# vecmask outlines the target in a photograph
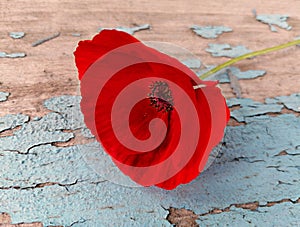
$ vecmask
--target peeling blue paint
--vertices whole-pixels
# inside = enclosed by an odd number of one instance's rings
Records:
[[[24,37],[25,35],[25,33],[23,32],[10,32],[9,35],[11,38],[16,39],[20,39]]]
[[[240,45],[236,46],[232,46],[228,44],[221,44],[211,43],[210,45],[209,43],[209,48],[206,49],[206,51],[211,53],[213,57],[226,57],[233,58],[238,57],[244,54],[246,54],[252,52],[252,51],[248,49],[244,46]]]
[[[266,73],[266,71],[264,70],[253,70],[241,71],[239,68],[235,67],[229,67],[228,70],[230,70],[232,74],[238,78],[239,80],[244,79],[253,79],[255,78],[264,76]],[[227,72],[223,72],[225,73],[218,73],[216,74],[212,77],[210,77],[210,80],[217,80],[221,83],[230,83],[230,81],[229,76]],[[203,70],[199,73],[203,74]]]
[[[267,73],[266,72],[265,70],[248,70],[243,72],[239,69],[235,67],[230,67],[230,69],[233,75],[234,75],[239,79],[252,79],[263,76]],[[222,82],[224,82],[223,80]],[[230,82],[229,80],[228,82]]]
[[[2,117],[0,117],[0,132],[2,132],[6,130],[14,129],[15,127],[20,126],[29,121],[29,117],[25,115],[20,114],[14,115],[9,114]],[[1,147],[0,149],[1,151]]]
[[[9,54],[5,52],[0,52],[0,58],[22,58],[26,57],[26,53],[19,52],[15,53],[11,53]]]
[[[263,114],[270,113],[280,113],[283,107],[283,105],[274,103],[264,103],[256,102],[250,99],[243,99],[234,98],[232,99],[227,100],[228,107],[239,105],[240,107],[241,108],[231,111],[231,117],[238,121],[239,122],[245,122],[247,117],[251,117]]]
[[[61,130],[74,130],[84,128],[86,128],[83,121],[83,117],[80,111],[80,104],[81,97],[77,96],[62,96],[58,97],[54,97],[45,101],[44,106],[53,112],[49,113],[42,118],[31,121],[28,124],[22,124],[27,121],[29,117],[21,115],[7,115],[1,120],[7,122],[1,125],[0,126],[5,130],[23,120],[23,122],[16,125],[22,125],[21,129],[15,132],[13,136],[5,137],[0,140],[0,151],[10,150],[26,153],[32,148],[41,144],[50,144],[56,142],[65,142],[74,137],[74,133],[64,132]]]
[[[72,96],[64,95],[66,96],[62,96],[54,97],[49,99],[44,102],[44,106],[48,109],[52,111],[60,113],[61,118],[59,123],[60,124],[60,129],[67,129],[74,130],[84,128],[86,128],[85,124],[83,120],[83,115],[81,114],[80,105],[81,97],[79,96]]]
[[[202,26],[195,25],[191,26],[191,28],[196,34],[204,38],[211,39],[217,38],[220,35],[225,32],[229,32],[234,31],[230,28],[225,26]]]
[[[13,136],[4,137],[0,139],[0,151],[13,151],[22,153],[26,153],[32,148],[41,144],[50,144],[56,142],[65,142],[69,140],[74,137],[73,133],[62,132],[63,128],[64,118],[60,115],[56,113],[49,113],[40,120],[38,121],[31,121],[27,124],[23,124],[21,128],[18,131],[14,132]]]
[[[254,100],[247,98],[241,98],[243,99],[235,98],[230,98],[232,99],[227,99],[226,102],[228,106],[229,107],[238,106],[236,105],[245,106],[250,106],[254,104],[254,105],[258,105],[262,104],[262,103],[254,101]]]
[[[17,151],[24,154],[34,147],[43,144],[50,144],[54,142],[65,142],[74,137],[73,133],[64,132],[61,130],[68,129],[73,130],[85,127],[79,105],[81,98],[78,96],[61,96],[59,97],[55,97],[45,101],[44,106],[50,110],[54,111],[39,119],[35,119],[26,124],[22,124],[29,120],[27,116],[19,115],[8,115],[3,117],[3,119],[7,123],[3,124],[4,130],[12,128],[12,125],[22,125],[21,129],[17,131],[12,136],[0,138],[0,151],[10,150]]]
[[[0,164],[2,171],[0,178],[0,212],[6,212],[11,214],[13,223],[41,221],[44,225],[85,226],[139,226],[143,225],[152,226],[171,226],[165,218],[168,212],[161,207],[184,207],[192,210],[197,214],[206,213],[214,208],[225,208],[231,205],[258,201],[261,207],[269,201],[277,201],[287,198],[295,200],[300,197],[299,165],[300,161],[300,118],[292,114],[282,114],[275,117],[265,116],[246,117],[247,124],[239,126],[227,128],[222,151],[222,156],[217,158],[211,166],[190,184],[180,186],[172,191],[167,191],[157,188],[125,187],[106,181],[108,176],[99,176],[82,156],[91,150],[91,146],[98,146],[97,143],[92,143],[67,147],[57,147],[50,143],[54,141],[65,140],[72,137],[72,133],[61,132],[66,127],[71,130],[80,129],[85,130],[80,118],[79,105],[80,97],[68,96],[62,96],[46,100],[45,106],[53,111],[40,119],[22,124],[21,129],[15,132],[13,136],[0,137]],[[204,225],[210,223],[215,224],[221,219],[225,223],[236,223],[240,226],[245,223],[241,214],[245,213],[246,220],[250,220],[257,225],[261,225],[265,219],[272,225],[280,218],[276,216],[281,211],[285,216],[285,226],[295,224],[299,208],[297,204],[286,203],[267,208],[259,207],[259,213],[232,207],[230,212],[217,215],[208,215],[201,217],[199,223]],[[254,106],[258,105],[267,106],[251,100],[237,99],[229,101],[230,105]],[[3,144],[9,145],[20,152],[9,152],[4,150]],[[72,121],[70,112],[74,112],[76,121]],[[22,154],[29,146],[33,146],[26,154]],[[282,150],[286,151],[286,155],[278,155]],[[90,159],[94,154],[90,152]],[[26,140],[31,143],[26,145]],[[271,215],[275,217],[270,219]]]
[[[147,30],[151,28],[152,27],[148,24],[143,24],[145,25],[136,26],[129,28],[131,27],[123,27],[119,26],[121,27],[111,28],[99,28],[98,31],[99,32],[106,29],[111,30],[116,29],[116,30],[125,32],[131,35],[133,35],[135,32],[143,30]]]
[[[269,99],[269,103],[272,100],[274,101],[272,102],[281,103],[287,108],[296,112],[300,112],[300,93],[296,93],[298,94],[293,94],[289,96],[283,96],[275,97],[274,99]]]
[[[261,22],[269,25],[271,31],[273,32],[277,32],[277,29],[272,25],[275,25],[279,27],[287,30],[291,30],[292,28],[292,26],[291,26],[286,22],[289,17],[290,16],[285,15],[281,15],[277,14],[266,15],[262,14],[263,15],[257,15],[255,19]]]
[[[32,148],[27,155],[14,152],[9,152],[1,151],[0,154],[2,154],[1,163],[14,163],[14,168],[10,165],[1,165],[2,173],[1,171],[0,188],[13,188],[20,187],[21,189],[25,189],[29,187],[35,187],[38,183],[53,182],[60,186],[59,184],[64,185],[72,184],[75,182],[94,182],[103,181],[104,179],[98,175],[88,167],[82,157],[81,150],[88,149],[88,146],[83,145],[79,145],[67,147],[56,147],[49,144],[45,145],[41,144],[40,145]]]
[[[7,100],[10,94],[11,93],[5,92],[1,92],[0,90],[0,102],[3,102]]]

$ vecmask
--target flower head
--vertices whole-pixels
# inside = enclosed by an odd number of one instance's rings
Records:
[[[82,97],[81,106],[86,125],[96,137],[121,171],[134,181],[144,186],[154,185],[166,189],[172,189],[181,184],[187,183],[197,177],[204,167],[212,148],[217,145],[223,136],[224,130],[229,117],[229,113],[225,100],[215,82],[201,81],[192,71],[175,59],[145,45],[127,33],[114,30],[103,30],[91,40],[81,41],[74,54],[81,82],[81,93]],[[194,90],[195,85],[204,84],[203,88]]]

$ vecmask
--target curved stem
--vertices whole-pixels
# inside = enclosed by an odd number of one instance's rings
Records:
[[[257,51],[245,54],[238,57],[232,59],[222,64],[221,64],[207,72],[200,76],[199,78],[203,80],[207,78],[209,76],[235,63],[245,59],[250,58],[268,53],[286,48],[292,46],[300,44],[300,40],[294,40],[296,41],[291,41],[287,43],[272,47]]]

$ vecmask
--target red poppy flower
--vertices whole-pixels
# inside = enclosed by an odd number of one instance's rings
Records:
[[[145,45],[129,34],[114,30],[103,30],[91,40],[81,41],[74,53],[81,83],[81,93],[82,97],[81,106],[86,125],[96,137],[121,171],[134,181],[144,186],[154,185],[166,189],[172,189],[181,184],[185,184],[196,178],[203,169],[205,165],[211,150],[222,139],[225,127],[229,118],[229,112],[225,100],[215,82],[202,81],[188,68],[177,60]],[[194,89],[193,85],[202,85],[201,89]]]

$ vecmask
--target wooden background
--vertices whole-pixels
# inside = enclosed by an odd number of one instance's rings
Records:
[[[300,36],[300,0],[276,1],[262,1],[258,0],[246,1],[235,0],[229,1],[217,0],[213,1],[205,0],[198,1],[186,0],[142,1],[94,0],[81,1],[63,0],[30,0],[0,0],[0,51],[11,52],[25,52],[27,57],[19,59],[0,58],[0,90],[10,92],[9,100],[1,104],[0,115],[19,113],[24,113],[33,116],[41,116],[45,114],[45,110],[42,105],[43,100],[55,96],[66,94],[78,94],[78,83],[73,54],[79,40],[88,39],[95,35],[99,27],[133,26],[135,24],[150,24],[153,29],[137,32],[135,36],[144,41],[161,41],[174,43],[187,49],[196,55],[206,64],[216,64],[224,62],[228,58],[215,58],[205,51],[209,43],[228,43],[234,45],[244,45],[252,50],[256,50],[293,40],[296,36]],[[236,65],[242,70],[253,69],[267,70],[267,75],[257,79],[240,81],[242,96],[261,101],[268,97],[298,93],[300,86],[300,47],[292,47],[285,50],[241,62]],[[277,33],[271,32],[267,25],[257,22],[252,13],[252,9],[256,9],[258,14],[286,14],[290,16],[288,22],[293,28],[290,32],[279,28]],[[194,34],[189,28],[193,24],[202,25],[224,25],[232,28],[234,32],[222,34],[218,39],[212,40],[204,39]],[[36,47],[30,46],[34,41],[51,35],[57,32],[61,32],[60,37]],[[7,35],[13,31],[26,31],[26,36],[19,40],[14,40]],[[229,85],[222,85],[223,91],[227,98],[234,96]],[[9,222],[9,218],[1,215],[0,222]],[[80,33],[82,37],[73,37],[71,33]],[[39,224],[34,224],[29,226],[39,226]]]

